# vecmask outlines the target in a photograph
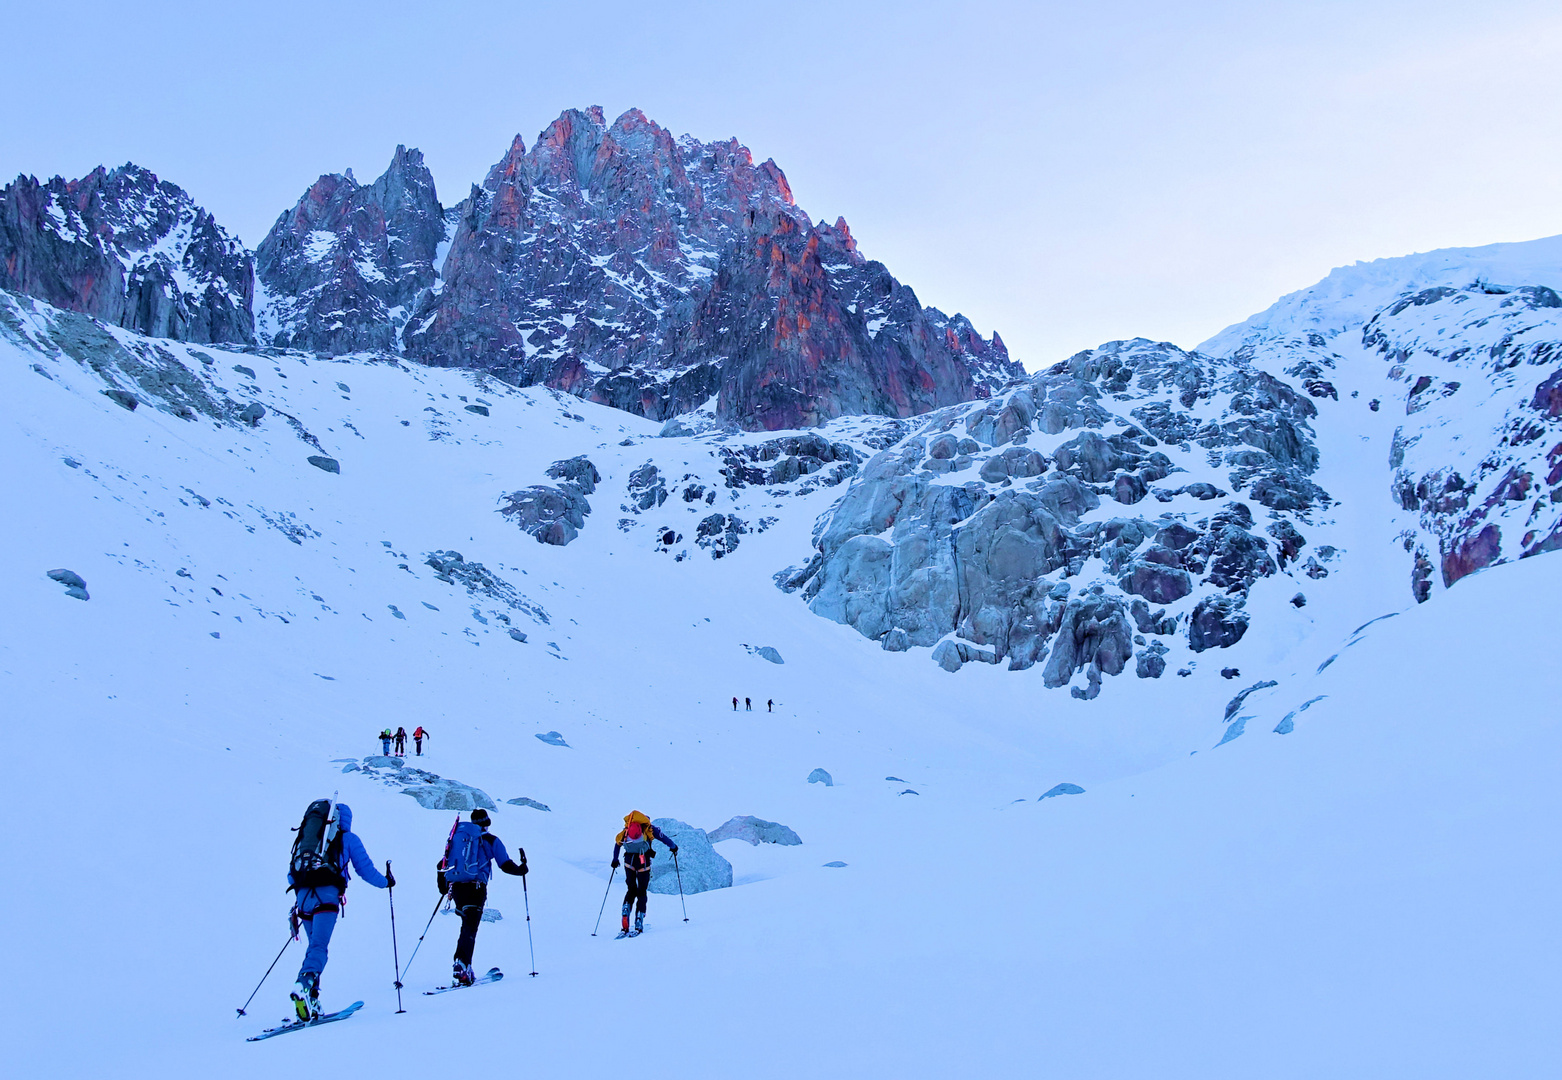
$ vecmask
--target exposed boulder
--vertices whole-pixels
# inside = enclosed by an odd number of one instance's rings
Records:
[[[679,851],[676,869],[670,851],[658,841],[653,844],[658,854],[652,863],[649,891],[661,894],[690,894],[732,886],[733,879],[731,864],[713,848],[705,831],[672,818],[656,818],[652,823],[677,844]]]
[[[746,815],[733,817],[707,835],[712,844],[729,839],[739,839],[755,846],[762,843],[781,845],[799,845],[803,843],[794,830],[784,825]]]
[[[70,597],[82,600],[90,600],[85,580],[78,574],[71,570],[62,568],[48,571],[46,576],[65,587],[65,594]]]
[[[1228,597],[1205,597],[1195,608],[1189,624],[1189,645],[1193,652],[1201,652],[1211,648],[1226,648],[1237,643],[1245,633],[1249,623],[1249,616],[1238,608],[1241,602]]]
[[[574,486],[583,495],[593,494],[602,478],[593,463],[585,455],[554,462],[547,470],[548,478],[564,481]]]
[[[541,543],[564,547],[576,538],[591,510],[589,502],[572,483],[556,487],[537,485],[501,496],[500,513]]]
[[[811,784],[816,783],[821,783],[827,787],[833,786],[833,780],[830,773],[821,768],[816,768],[810,772],[807,778],[807,782]]]

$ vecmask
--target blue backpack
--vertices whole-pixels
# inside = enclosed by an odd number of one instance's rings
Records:
[[[490,848],[484,841],[484,827],[467,820],[456,825],[447,844],[443,873],[447,882],[487,882],[490,875]]]

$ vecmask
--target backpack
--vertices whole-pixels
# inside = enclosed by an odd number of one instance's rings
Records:
[[[443,871],[446,881],[451,883],[464,882],[486,882],[489,875],[490,850],[483,842],[485,833],[482,827],[473,822],[460,822],[453,831],[447,845]]]
[[[341,868],[342,862],[343,835],[338,826],[337,809],[330,799],[321,799],[310,803],[296,832],[290,863],[291,882],[289,889],[298,891],[326,886],[345,888],[346,880]]]
[[[624,864],[627,870],[641,871],[649,869],[655,854],[652,844],[654,834],[649,823],[643,823],[633,814],[626,817],[626,827],[620,842]],[[640,824],[639,837],[630,837],[630,824]]]

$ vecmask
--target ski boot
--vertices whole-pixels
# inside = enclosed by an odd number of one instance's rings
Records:
[[[634,928],[631,936],[639,936],[644,930],[644,921],[645,913],[638,910],[635,917]]]
[[[457,960],[453,964],[453,979],[454,985],[466,987],[474,984],[475,976],[470,965]]]
[[[302,1022],[308,1022],[321,1015],[318,999],[319,977],[318,973],[305,973],[299,977],[290,994],[298,1019]]]

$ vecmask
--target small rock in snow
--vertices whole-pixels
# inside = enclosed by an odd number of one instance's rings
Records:
[[[86,582],[80,575],[68,569],[61,568],[48,571],[47,576],[58,583],[66,586],[66,596],[82,600],[91,599],[86,590]]]
[[[1076,784],[1068,783],[1059,783],[1039,797],[1038,801],[1052,797],[1062,795],[1075,795],[1084,793],[1084,789]]]
[[[310,455],[307,459],[308,463],[324,471],[335,474],[340,474],[340,465],[336,459],[321,455]]]
[[[535,737],[541,741],[550,745],[562,747],[568,747],[569,745],[558,731],[548,731],[550,732],[536,734]]]
[[[530,807],[542,811],[551,812],[550,807],[542,803],[527,797],[519,797],[506,800],[508,804],[513,805]]]
[[[832,861],[822,865],[825,867],[830,868],[842,868],[847,866],[846,862],[838,861]]]
[[[821,768],[816,768],[807,776],[807,783],[822,783],[828,787],[833,786],[833,780],[830,774],[825,770]]]

